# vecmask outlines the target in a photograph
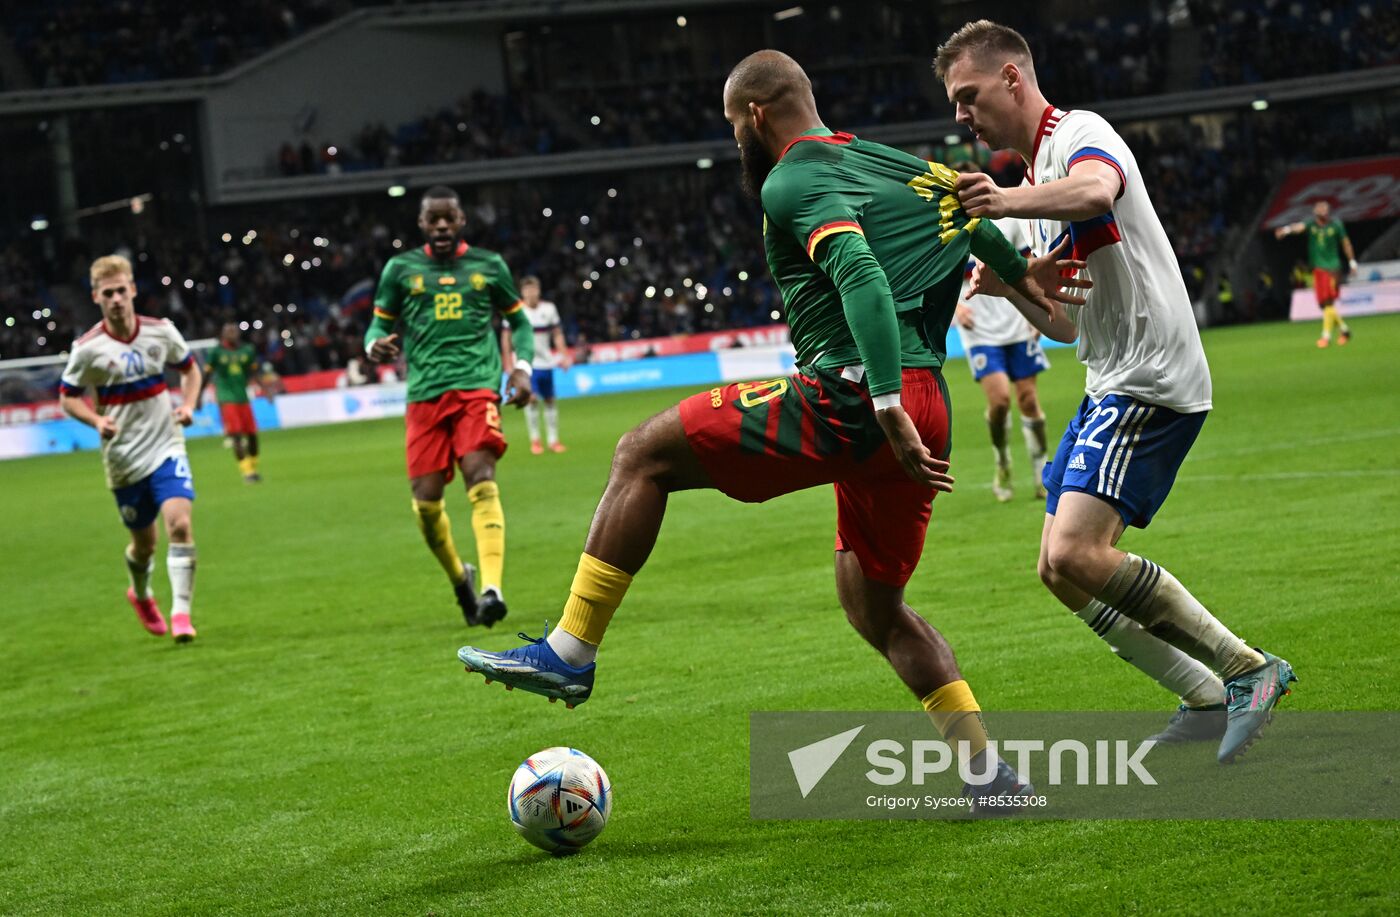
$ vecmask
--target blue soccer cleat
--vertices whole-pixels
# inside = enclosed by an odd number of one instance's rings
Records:
[[[972,799],[971,812],[973,817],[981,818],[998,817],[1016,814],[1025,808],[1022,798],[1035,794],[1035,788],[1004,761],[999,760],[995,774],[990,782],[981,785],[965,784],[962,791],[962,797]]]
[[[457,655],[468,671],[482,674],[489,685],[493,681],[502,682],[508,690],[517,687],[549,698],[551,703],[562,699],[570,710],[588,699],[592,691],[596,664],[576,668],[563,661],[547,643],[548,626],[546,621],[544,636],[534,639],[522,632],[519,637],[527,641],[525,645],[500,652],[492,652],[469,646],[462,647]]]
[[[1290,664],[1285,660],[1260,650],[1265,660],[1263,666],[1235,677],[1225,682],[1227,717],[1227,727],[1218,752],[1218,761],[1223,764],[1231,764],[1245,753],[1258,738],[1261,731],[1271,721],[1273,710],[1284,696],[1291,693],[1290,684],[1298,680]]]

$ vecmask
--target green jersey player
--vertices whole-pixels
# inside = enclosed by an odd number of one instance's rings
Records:
[[[256,483],[262,479],[258,469],[259,453],[258,430],[246,388],[257,372],[258,364],[253,346],[241,342],[240,327],[232,321],[222,326],[219,345],[210,352],[208,358],[209,373],[213,382],[225,435],[229,438],[245,482]]]
[[[920,556],[934,492],[951,490],[947,390],[941,375],[945,340],[970,250],[1047,311],[1057,310],[1053,298],[1082,303],[1077,295],[1044,291],[1086,282],[1061,280],[1053,254],[1029,264],[989,222],[967,218],[952,194],[957,175],[944,166],[822,126],[807,76],[795,61],[777,51],[761,51],[740,62],[725,84],[724,109],[739,144],[746,189],[762,198],[766,256],[785,303],[800,369],[787,378],[717,387],[690,398],[638,426],[619,443],[608,484],[594,518],[559,628],[524,646],[498,654],[464,646],[458,655],[469,670],[576,706],[592,691],[597,646],[624,593],[655,543],[670,492],[711,487],[741,501],[758,502],[800,489],[835,483],[837,595],[851,623],[888,660],[950,741],[967,740],[982,780],[1007,793],[1025,785],[1009,768],[983,753],[987,742],[975,702],[943,637],[903,602],[904,587]]]
[[[403,350],[407,364],[406,449],[414,512],[425,541],[447,573],[467,623],[492,625],[507,614],[502,592],[505,521],[494,476],[496,464],[507,448],[498,410],[502,365],[495,327],[496,314],[504,315],[510,326],[517,360],[507,382],[508,403],[520,407],[529,402],[533,335],[512,275],[501,256],[460,239],[466,218],[455,191],[436,185],[422,197],[418,222],[428,241],[422,246],[389,259],[383,270],[374,301],[374,317],[365,339],[366,354],[375,361],[394,359],[400,354],[399,333],[391,333],[398,322],[404,330]],[[476,570],[457,555],[444,502],[444,488],[460,467],[470,500],[483,588],[479,601],[474,590]]]

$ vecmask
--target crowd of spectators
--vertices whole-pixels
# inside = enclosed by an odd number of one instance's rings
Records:
[[[1204,61],[1200,82],[1203,87],[1224,86],[1370,68],[1400,63],[1400,7],[1393,2],[1340,2],[1336,0],[1257,0],[1242,3],[1235,0],[1196,0],[1191,5],[1192,24],[1202,32]]]
[[[666,172],[601,178],[579,188],[568,183],[503,185],[466,202],[468,240],[502,253],[517,276],[535,273],[566,316],[567,335],[575,343],[639,338],[772,323],[781,314],[764,266],[759,210],[739,193],[735,166],[679,175]],[[81,290],[86,259],[99,251],[121,250],[133,260],[141,293],[139,310],[172,319],[190,340],[215,336],[224,321],[247,323],[250,338],[280,373],[300,373],[343,366],[359,352],[375,282],[386,258],[420,243],[414,198],[393,201],[330,202],[211,216],[214,238],[207,246],[183,233],[154,227],[140,234],[119,233],[74,260],[66,280]],[[61,352],[99,316],[95,307],[80,301],[72,312],[53,305],[50,315],[33,318],[34,287],[0,285],[0,323],[14,317],[14,324],[0,328],[0,359]],[[7,255],[0,263],[24,267],[25,258]]]
[[[332,0],[249,0],[228,4],[193,4],[176,0],[57,0],[44,4],[7,0],[1,6],[7,33],[37,89],[195,77],[214,74],[336,16],[345,4]]]

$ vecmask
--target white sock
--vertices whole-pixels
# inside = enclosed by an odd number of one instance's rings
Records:
[[[1228,679],[1264,664],[1263,657],[1221,623],[1169,572],[1149,560],[1127,553],[1118,568],[1096,597],[1139,623],[1151,634],[1167,642],[1214,669],[1222,679]]]
[[[133,590],[138,599],[150,598],[149,582],[154,568],[154,558],[150,558],[143,564],[134,560],[129,544],[124,553],[130,583]]]
[[[554,445],[558,443],[558,412],[557,403],[553,404],[546,404],[544,407],[544,413],[547,436],[547,440],[550,445]]]
[[[547,634],[547,642],[550,647],[565,663],[576,668],[582,667],[594,662],[597,656],[598,647],[583,640],[557,626]]]
[[[1091,599],[1087,605],[1075,613],[1124,661],[1130,663],[1180,698],[1182,703],[1195,708],[1221,704],[1225,701],[1223,683],[1207,666],[1146,631],[1142,626],[1097,599]]]
[[[525,418],[529,437],[533,442],[539,440],[539,414],[538,407],[534,404],[529,404],[524,409]]]
[[[167,571],[172,590],[171,614],[189,614],[191,610],[196,562],[196,549],[194,544],[173,544],[169,545],[167,557]]]

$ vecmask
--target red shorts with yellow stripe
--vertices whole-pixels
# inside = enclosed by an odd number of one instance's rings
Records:
[[[689,397],[678,406],[687,439],[717,489],[740,501],[757,502],[822,484],[834,484],[837,502],[836,551],[854,551],[866,578],[893,585],[905,585],[921,558],[934,491],[909,479],[898,462],[874,416],[872,403],[864,385],[832,371],[808,369],[782,379],[728,385]],[[903,371],[901,402],[932,454],[946,459],[950,448],[950,421],[947,388],[940,373],[932,369],[907,369]]]
[[[408,474],[411,479],[442,471],[451,482],[460,458],[483,449],[500,458],[508,447],[502,432],[497,393],[487,390],[449,390],[430,400],[409,402],[406,412],[406,446]]]

